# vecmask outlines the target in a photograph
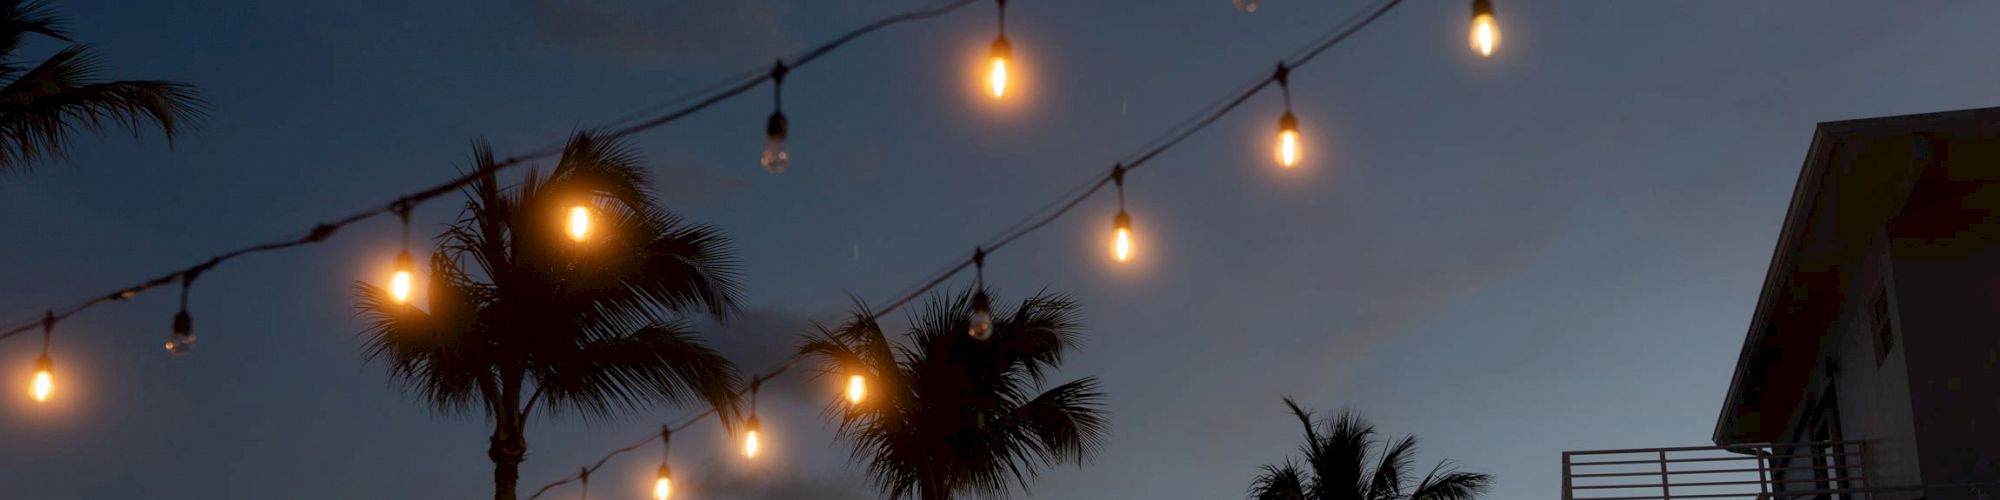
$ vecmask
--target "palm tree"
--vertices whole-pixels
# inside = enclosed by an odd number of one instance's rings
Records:
[[[826,373],[866,376],[871,393],[863,403],[839,410],[839,436],[851,443],[854,459],[867,461],[872,481],[890,498],[947,499],[960,494],[1002,497],[1010,490],[1010,480],[1025,490],[1040,468],[1072,463],[1083,466],[1101,446],[1108,429],[1097,379],[1087,377],[1042,390],[1046,376],[1060,367],[1065,351],[1075,346],[1081,327],[1075,302],[1063,296],[1042,294],[1026,299],[1010,314],[994,316],[994,336],[983,342],[968,337],[969,294],[961,293],[954,298],[934,297],[914,316],[903,343],[890,343],[865,306],[838,329],[817,328],[800,351],[820,361]]]
[[[72,42],[58,17],[40,1],[0,0],[0,81],[5,83],[0,89],[0,173],[22,170],[38,160],[66,156],[69,133],[77,129],[97,130],[113,124],[136,134],[143,121],[155,123],[170,141],[182,124],[200,116],[201,100],[193,86],[169,81],[100,81],[101,64],[85,45],[69,45],[31,68],[17,63],[14,56],[29,34],[37,34],[65,42]]]
[[[396,381],[441,413],[455,416],[478,411],[494,424],[487,456],[494,462],[495,499],[514,499],[519,466],[527,452],[524,425],[538,403],[549,416],[616,417],[658,405],[700,402],[715,406],[727,420],[734,412],[732,389],[739,379],[734,365],[699,340],[685,319],[700,314],[724,319],[735,307],[737,279],[727,240],[714,228],[687,224],[652,204],[647,178],[635,154],[617,143],[599,142],[586,133],[571,138],[554,170],[546,178],[532,171],[518,188],[505,192],[490,175],[469,186],[463,216],[440,237],[438,252],[432,257],[427,310],[390,300],[380,287],[359,282],[354,290],[370,326],[366,331],[369,359],[385,361]],[[570,241],[559,223],[566,208],[579,203],[594,207],[595,218],[586,243]],[[493,164],[490,146],[475,146],[475,168]]]
[[[1377,443],[1374,426],[1354,412],[1346,411],[1329,421],[1316,421],[1310,411],[1302,409],[1289,397],[1285,402],[1305,429],[1306,443],[1300,447],[1306,456],[1303,465],[1288,459],[1283,465],[1265,465],[1250,489],[1250,497],[1259,500],[1471,500],[1487,490],[1492,482],[1490,475],[1456,471],[1449,460],[1440,462],[1412,486],[1406,486],[1414,477],[1412,469],[1416,444],[1416,437],[1407,435],[1397,441]]]

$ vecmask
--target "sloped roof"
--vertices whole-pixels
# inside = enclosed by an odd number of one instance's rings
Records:
[[[2000,128],[2000,107],[1819,123],[1800,173],[1712,439],[1720,445],[1778,441],[1819,361],[1818,352],[1839,312],[1843,284],[1866,255],[1874,230],[1893,217],[1909,193],[1909,185],[1935,160],[1933,143],[1960,136],[1992,137]]]

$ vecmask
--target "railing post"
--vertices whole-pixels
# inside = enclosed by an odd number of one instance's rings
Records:
[[[1861,487],[1865,488],[1874,486],[1873,482],[1868,479],[1869,463],[1872,457],[1869,453],[1869,444],[1867,440],[1861,440],[1856,443],[1858,454],[1853,458],[1857,461],[1851,466],[1849,470],[1854,480],[1860,483]],[[1873,494],[1868,496],[1872,498]]]
[[[1663,500],[1671,500],[1670,481],[1668,471],[1666,451],[1662,450],[1658,452],[1661,477],[1662,483],[1661,482]]]
[[[1562,500],[1574,500],[1573,494],[1572,473],[1572,456],[1570,452],[1562,452],[1562,471],[1561,475],[1562,485]]]
[[[1772,457],[1775,453],[1775,446],[1770,453],[1762,450],[1753,450],[1758,466],[1760,495],[1759,500],[1772,498],[1770,489],[1771,483],[1771,474],[1775,472],[1772,469],[1775,465]]]

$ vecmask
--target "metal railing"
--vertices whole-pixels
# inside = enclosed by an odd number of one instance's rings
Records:
[[[1865,499],[1869,493],[1909,488],[1874,488],[1868,482],[1862,465],[1865,448],[1861,442],[1822,441],[1815,442],[1575,451],[1563,452],[1562,485],[1564,500],[1656,500],[1730,498],[1769,500],[1832,500]]]

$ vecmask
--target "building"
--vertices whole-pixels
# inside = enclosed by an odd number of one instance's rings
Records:
[[[1715,446],[1565,452],[1564,498],[1708,498],[2000,499],[2000,108],[1981,109],[1824,123],[1816,129],[1712,437]],[[1634,488],[1605,487],[1619,480]]]

